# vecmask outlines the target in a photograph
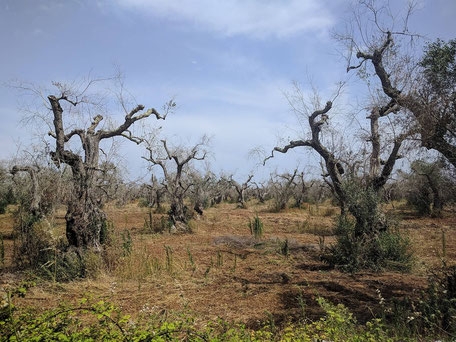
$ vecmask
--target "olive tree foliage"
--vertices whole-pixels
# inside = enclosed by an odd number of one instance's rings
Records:
[[[154,107],[146,110],[143,105],[133,104],[124,97],[123,83],[119,77],[111,79],[89,80],[79,84],[70,84],[53,82],[53,90],[44,90],[33,87],[20,87],[38,96],[42,101],[46,111],[33,113],[35,117],[42,118],[48,125],[50,129],[48,135],[52,140],[49,156],[56,167],[68,166],[71,171],[71,192],[65,217],[66,223],[66,235],[69,245],[78,248],[101,248],[100,232],[105,224],[106,217],[102,209],[104,197],[100,194],[100,189],[106,190],[105,177],[110,172],[100,166],[100,158],[101,144],[116,137],[121,137],[135,141],[130,130],[134,123],[152,116],[159,120],[164,120],[174,106],[174,102],[170,101],[163,109],[163,113],[159,113]],[[113,118],[110,114],[117,114],[119,107],[123,112],[123,118],[120,124],[115,124]],[[116,83],[118,91],[114,93],[109,89],[101,88],[112,82]],[[116,103],[116,108],[111,104]]]
[[[439,152],[456,168],[456,39],[445,42],[439,39],[427,45],[423,55],[419,62],[418,87],[405,96],[404,94],[403,105],[410,109],[417,128],[422,146],[428,149],[432,149]]]
[[[148,155],[141,157],[151,163],[151,168],[158,166],[162,171],[164,180],[163,183],[167,194],[171,203],[171,207],[169,213],[169,218],[177,232],[182,233],[190,233],[191,230],[187,223],[192,213],[185,204],[184,200],[188,192],[194,185],[189,176],[189,172],[194,161],[201,161],[205,159],[208,153],[207,149],[208,141],[207,137],[202,137],[200,141],[192,147],[188,148],[184,146],[170,147],[165,139],[158,140],[154,135],[147,138],[141,138],[141,142],[145,145]]]
[[[408,203],[414,207],[418,214],[423,215],[430,215],[434,217],[440,217],[445,205],[456,200],[456,180],[448,173],[442,160],[432,161],[417,160],[411,163],[411,171],[408,173],[402,173],[401,177],[403,192]]]

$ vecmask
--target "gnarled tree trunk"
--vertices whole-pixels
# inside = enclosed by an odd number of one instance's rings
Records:
[[[187,223],[189,219],[188,209],[184,202],[185,196],[187,192],[194,183],[184,181],[183,176],[185,167],[193,160],[204,160],[207,154],[205,150],[199,157],[200,149],[205,143],[205,137],[202,142],[196,145],[189,151],[172,151],[168,148],[166,140],[161,140],[164,153],[160,153],[161,147],[155,146],[153,142],[142,139],[140,140],[146,143],[146,148],[149,152],[149,157],[142,157],[154,165],[159,165],[162,169],[165,180],[165,188],[171,201],[171,207],[169,213],[169,218],[178,233],[191,233],[191,230]],[[166,163],[173,159],[176,170],[173,174],[169,170],[169,164]]]
[[[56,143],[55,151],[50,152],[51,158],[58,168],[62,162],[70,166],[72,173],[72,193],[68,205],[66,216],[66,234],[69,245],[78,248],[87,248],[92,247],[99,248],[102,242],[100,238],[101,229],[105,223],[106,216],[101,209],[102,205],[102,200],[97,190],[97,177],[99,170],[100,141],[117,136],[122,136],[137,143],[128,130],[132,124],[138,120],[146,118],[153,114],[158,119],[165,119],[166,115],[162,116],[154,109],[150,109],[141,114],[137,115],[145,106],[139,105],[131,111],[126,114],[124,123],[112,130],[95,130],[104,117],[96,115],[88,129],[75,129],[66,134],[64,130],[62,101],[69,102],[72,106],[76,106],[82,102],[69,99],[64,91],[59,97],[52,95],[48,96],[53,114],[54,131],[48,134],[55,139]],[[83,150],[83,156],[66,149],[66,145],[73,136],[78,136]],[[173,106],[172,101],[169,106]]]

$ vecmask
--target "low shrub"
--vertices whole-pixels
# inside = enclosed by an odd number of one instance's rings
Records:
[[[410,270],[413,260],[409,239],[400,232],[396,223],[386,216],[381,209],[381,195],[371,187],[365,188],[356,181],[344,182],[345,206],[353,216],[347,214],[339,216],[334,231],[336,238],[336,243],[327,248],[327,253],[321,257],[331,265],[335,266],[344,271],[353,272],[362,269],[367,269],[375,271],[381,271],[385,269],[404,271]]]
[[[7,200],[3,199],[0,199],[0,214],[4,214],[6,213],[6,209],[8,205],[9,204]]]
[[[6,314],[0,317],[0,341],[140,341],[253,341],[392,341],[416,341],[418,336],[400,336],[386,325],[382,319],[375,319],[363,324],[359,324],[348,309],[341,304],[335,305],[320,297],[317,301],[325,313],[321,319],[314,321],[305,320],[299,323],[285,323],[283,328],[276,327],[271,319],[259,329],[248,329],[242,324],[231,323],[221,320],[206,323],[202,328],[198,328],[193,317],[187,313],[181,314],[171,313],[164,319],[156,315],[144,313],[134,320],[112,304],[103,300],[83,299],[76,305],[61,304],[58,308],[39,313],[30,309],[14,307],[13,302],[16,292],[10,290],[7,294]],[[21,287],[21,295],[25,295],[27,288]]]
[[[446,335],[452,338],[452,342],[456,337],[456,266],[444,266],[430,272],[428,287],[422,293],[419,299],[411,299],[407,297],[401,300],[394,300],[386,306],[386,316],[395,326],[396,330],[401,331],[410,335],[414,334],[435,335]]]
[[[139,198],[138,202],[138,206],[141,208],[150,207],[151,205],[150,201],[146,198],[142,197],[140,198]]]
[[[432,210],[431,211],[432,201],[432,195],[429,187],[423,184],[419,184],[413,191],[407,191],[406,196],[407,204],[411,206],[419,216],[427,216],[431,214]]]
[[[385,269],[403,271],[409,271],[414,262],[409,239],[401,234],[398,228],[391,226],[386,230],[359,236],[356,232],[356,224],[353,220],[346,216],[340,216],[335,229],[336,239],[336,243],[326,248],[326,250],[322,258],[331,265],[335,266],[344,271],[353,272],[362,269],[368,269],[376,271],[381,271]]]
[[[11,187],[5,192],[6,193],[0,194],[0,214],[5,214],[7,209],[8,205],[17,203],[13,191]]]

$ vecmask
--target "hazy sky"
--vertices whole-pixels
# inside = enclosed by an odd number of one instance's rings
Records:
[[[16,79],[47,86],[53,81],[66,81],[76,79],[89,74],[104,76],[112,74],[117,64],[126,76],[126,86],[140,104],[158,108],[173,96],[178,104],[178,111],[162,123],[166,134],[179,141],[196,141],[204,132],[212,137],[213,167],[216,171],[223,170],[242,178],[255,167],[256,161],[248,156],[249,150],[260,145],[269,150],[277,143],[279,137],[292,138],[299,129],[283,94],[290,89],[293,79],[306,83],[310,77],[325,96],[334,83],[346,77],[344,62],[336,50],[331,31],[340,29],[347,16],[349,0],[68,0],[0,0],[0,83]],[[456,0],[420,0],[410,28],[432,39],[439,37],[447,40],[456,37]],[[21,114],[18,109],[23,101],[16,90],[2,86],[0,93],[0,160],[14,155],[19,143],[27,144],[33,127],[23,127],[19,122]],[[122,145],[121,153],[130,173],[135,176],[146,174],[141,156],[143,149],[125,141]],[[280,165],[279,170],[291,169],[300,161],[301,168],[305,166],[306,158],[299,152],[273,159],[268,165],[267,173]],[[395,5],[407,4],[404,0],[396,0]],[[342,101],[351,101],[348,94]]]

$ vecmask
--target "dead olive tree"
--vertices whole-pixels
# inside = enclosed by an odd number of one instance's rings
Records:
[[[165,200],[166,190],[164,184],[158,180],[156,176],[152,173],[150,183],[145,183],[141,184],[137,196],[140,199],[139,204],[141,207],[145,207],[152,208],[156,207],[156,213],[161,213],[164,211],[164,207],[162,205]]]
[[[378,21],[379,12],[376,10],[374,1],[360,1],[357,10],[366,9],[366,13],[356,12],[354,22],[370,21],[368,26],[355,25],[360,31],[360,42],[356,41],[358,37],[352,32],[336,37],[351,49],[356,49],[356,56],[361,62],[353,67],[350,63],[346,71],[365,68],[367,63],[371,63],[372,72],[377,78],[377,82],[365,82],[372,98],[369,104],[361,111],[367,111],[364,141],[359,141],[357,146],[353,138],[350,145],[359,147],[359,155],[366,159],[366,166],[363,177],[355,177],[350,170],[346,170],[346,166],[354,170],[359,170],[358,166],[351,168],[342,156],[345,152],[332,149],[322,138],[323,127],[328,127],[334,100],[322,105],[316,93],[308,100],[297,85],[295,95],[288,96],[289,103],[298,116],[307,119],[310,137],[294,140],[282,147],[275,147],[268,159],[274,156],[274,152],[286,153],[291,149],[301,147],[312,148],[321,158],[324,171],[323,177],[340,204],[342,211],[346,208],[356,219],[356,234],[361,235],[367,232],[374,232],[385,229],[385,223],[378,206],[378,200],[373,199],[379,194],[391,175],[397,160],[401,157],[399,152],[405,140],[410,134],[409,127],[403,126],[400,118],[405,116],[401,91],[396,85],[398,81],[406,79],[409,74],[403,64],[395,64],[397,68],[394,74],[386,71],[386,66],[394,66],[390,60],[387,64],[384,59],[395,55],[395,47],[393,43],[393,36],[406,34],[406,26],[399,32],[382,30]],[[371,204],[365,208],[356,192],[356,188],[363,188],[371,199],[363,202]],[[357,180],[361,184],[355,184],[349,190],[346,184]],[[369,30],[373,25],[373,30],[381,31],[373,36]],[[360,74],[362,80],[369,73],[370,69]],[[352,129],[351,133],[355,137],[360,135]],[[337,90],[335,98],[340,94],[341,86]]]
[[[354,150],[348,154],[356,157],[352,163],[345,158],[347,151],[341,151],[331,143],[333,133],[337,131],[330,126],[333,112],[338,110],[332,105],[342,89],[339,85],[333,99],[322,106],[319,96],[315,93],[308,98],[297,86],[295,95],[288,95],[289,104],[298,116],[306,121],[309,129],[307,134],[282,146],[275,147],[265,161],[273,157],[275,152],[285,153],[294,148],[309,148],[317,153],[321,159],[323,167],[323,178],[337,199],[343,213],[347,210],[354,219],[354,223],[348,215],[342,215],[337,225],[337,235],[336,244],[331,247],[327,259],[331,263],[352,271],[360,268],[381,269],[388,266],[393,262],[405,269],[410,266],[411,257],[408,248],[408,240],[389,228],[390,224],[380,207],[381,192],[391,175],[397,160],[401,157],[399,153],[404,144],[405,139],[410,135],[409,127],[402,125],[401,119],[406,113],[400,102],[401,90],[396,87],[396,80],[401,80],[409,74],[398,67],[394,83],[385,68],[393,64],[384,62],[384,57],[394,55],[394,47],[392,43],[393,31],[386,31],[377,37],[363,32],[361,36],[362,42],[357,44],[356,39],[352,36],[347,40],[352,47],[359,48],[356,54],[361,60],[359,65],[353,66],[349,63],[348,71],[360,68],[369,62],[377,79],[372,82],[366,82],[367,92],[371,97],[371,101],[353,115],[360,124],[363,134],[351,127],[345,131],[345,137],[350,136],[349,148]],[[366,6],[374,18],[357,17],[354,23],[358,23],[363,20],[370,20],[377,26],[375,12],[370,11],[373,1],[360,1],[360,7]],[[360,74],[362,80],[370,75],[369,70]],[[356,116],[366,112],[366,122]],[[363,31],[364,25],[354,25]],[[345,143],[342,148],[347,149]]]
[[[193,185],[191,192],[190,199],[193,204],[193,208],[196,213],[202,216],[205,210],[215,204],[214,198],[218,195],[216,195],[216,177],[212,172],[208,171],[205,175],[201,175],[197,170],[193,170],[189,175],[190,181]]]
[[[255,195],[260,203],[265,203],[266,198],[269,194],[269,190],[267,186],[266,187],[265,182],[260,182],[259,184],[255,182],[251,183],[255,186]]]
[[[408,126],[416,139],[420,142],[422,147],[438,151],[456,168],[456,39],[445,42],[440,40],[427,44],[418,61],[408,48],[419,35],[410,33],[408,29],[408,20],[413,11],[414,2],[410,2],[407,13],[400,28],[396,29],[397,23],[389,4],[382,5],[382,1],[364,0],[359,2],[359,11],[354,14],[354,21],[358,23],[357,28],[345,34],[337,35],[339,40],[345,42],[349,52],[347,71],[356,70],[365,78],[375,77],[381,86],[379,90],[384,98],[383,109],[380,113],[390,110],[407,110],[409,115],[404,115],[404,124]],[[359,62],[352,65],[352,56],[356,56]],[[373,163],[378,165],[377,158],[373,155]]]
[[[275,174],[271,175],[271,184],[273,203],[273,211],[280,211],[286,209],[289,201],[292,196],[296,186],[295,181],[297,174],[298,170],[296,168],[291,175],[291,173]]]
[[[14,165],[10,171],[13,176],[20,172],[26,172],[30,177],[31,182],[30,197],[28,208],[31,214],[35,218],[39,220],[43,215],[43,212],[41,206],[41,191],[38,178],[38,174],[40,171],[40,167],[26,166],[22,166]]]
[[[18,210],[36,222],[50,215],[56,207],[61,201],[61,189],[64,182],[62,175],[53,166],[49,158],[48,152],[39,145],[30,145],[23,149],[20,154],[11,161],[12,166],[10,172],[15,185],[14,192],[19,206]]]
[[[245,209],[246,207],[245,191],[249,188],[250,184],[249,184],[253,177],[253,175],[249,175],[247,179],[244,183],[240,184],[234,180],[233,180],[232,176],[230,177],[229,182],[234,189],[235,189],[238,196],[237,198],[238,206]]]
[[[159,166],[163,172],[165,189],[171,202],[171,207],[169,213],[169,217],[177,232],[182,233],[190,233],[191,231],[187,223],[189,219],[190,213],[184,202],[185,197],[188,191],[194,184],[185,176],[192,161],[196,160],[200,161],[205,159],[207,155],[205,148],[208,142],[206,137],[203,137],[200,142],[195,145],[190,149],[182,147],[174,148],[169,148],[166,140],[161,140],[158,142],[153,139],[141,139],[145,145],[149,155],[142,157],[154,166]]]
[[[303,204],[307,197],[309,190],[313,185],[315,181],[311,181],[309,185],[305,180],[304,176],[304,172],[302,172],[297,175],[299,179],[296,183],[296,185],[294,193],[295,203],[295,207],[300,208],[301,208]]]
[[[55,150],[50,152],[51,159],[58,168],[62,164],[68,165],[71,169],[72,191],[65,217],[66,223],[66,236],[70,246],[87,248],[100,246],[100,233],[105,222],[106,217],[101,209],[102,200],[97,191],[97,181],[101,170],[99,165],[100,149],[100,143],[104,140],[122,136],[133,141],[129,128],[137,121],[153,116],[158,120],[164,120],[170,108],[175,105],[172,101],[165,108],[165,113],[161,114],[153,108],[146,110],[143,105],[138,105],[129,111],[122,102],[125,112],[124,121],[119,125],[110,129],[97,129],[104,117],[100,114],[94,116],[88,128],[74,128],[68,131],[65,125],[65,114],[71,112],[72,108],[81,106],[83,110],[88,111],[97,110],[95,103],[88,100],[85,94],[93,82],[89,82],[87,86],[81,93],[77,93],[66,86],[59,83],[54,83],[60,93],[56,95],[50,95],[46,97],[49,102],[53,121],[53,129],[48,133],[55,141]],[[70,143],[74,137],[79,137],[81,152],[75,152]]]
[[[322,128],[329,119],[329,113],[333,105],[331,101],[326,103],[323,109],[318,109],[311,112],[307,115],[311,136],[309,139],[301,139],[292,141],[284,147],[275,147],[270,156],[266,160],[273,157],[275,152],[286,153],[291,149],[299,147],[306,147],[311,148],[318,153],[323,160],[325,171],[323,177],[328,180],[328,183],[339,202],[342,208],[347,208],[357,221],[357,230],[358,234],[363,234],[367,229],[372,231],[383,230],[383,220],[371,220],[375,215],[373,213],[378,211],[377,206],[369,209],[373,211],[372,215],[366,215],[364,208],[358,201],[353,201],[350,193],[344,185],[344,181],[343,176],[345,172],[343,165],[338,159],[335,153],[333,152],[323,144],[320,137]],[[369,176],[363,186],[367,189],[371,189],[374,193],[378,193],[386,183],[393,170],[395,162],[399,157],[399,151],[406,134],[399,135],[392,139],[389,147],[380,148],[380,136],[378,127],[380,118],[384,118],[398,111],[397,107],[390,105],[381,106],[377,105],[372,108],[367,118],[370,122],[370,135],[369,139],[371,143],[370,165]],[[382,163],[380,152],[390,149],[386,159]],[[300,108],[299,113],[306,113],[307,108]]]
[[[151,179],[151,185],[149,188],[150,193],[152,197],[150,201],[150,206],[152,209],[155,205],[156,206],[156,210],[159,214],[163,209],[162,204],[165,196],[166,190],[165,186],[159,182],[156,176],[152,174]]]
[[[215,185],[214,203],[219,204],[223,201],[232,200],[232,196],[231,191],[232,186],[230,183],[230,179],[225,175],[221,175],[219,179],[217,181]]]

